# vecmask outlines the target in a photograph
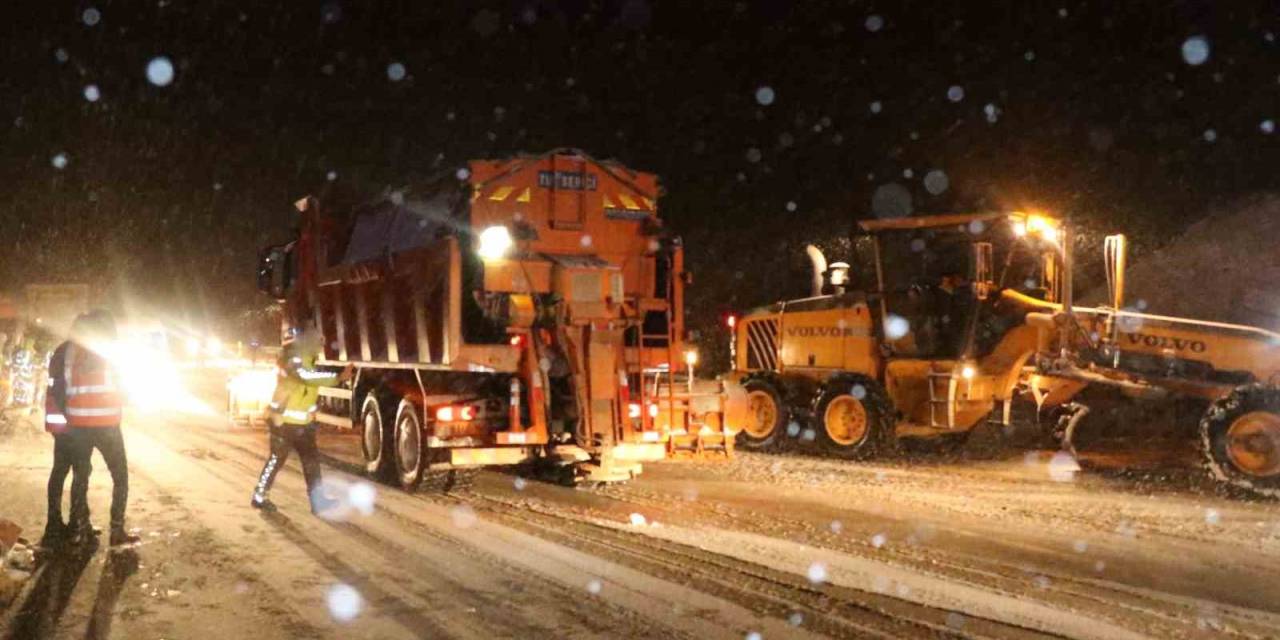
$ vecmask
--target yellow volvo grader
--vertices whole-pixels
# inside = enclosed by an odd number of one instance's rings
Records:
[[[901,437],[923,440],[945,447],[962,444],[972,430],[999,408],[998,421],[1009,423],[1011,400],[1043,336],[1024,321],[1027,313],[1060,301],[1064,283],[1059,222],[1043,216],[1018,213],[980,213],[861,221],[853,241],[852,263],[827,263],[819,249],[808,247],[815,268],[812,296],[748,312],[736,324],[733,343],[734,371],[727,376],[729,424],[742,425],[737,444],[746,449],[772,449],[788,430],[799,432],[792,419],[809,419],[815,443],[829,454],[849,458],[868,457]]]
[[[1143,313],[1124,308],[1125,238],[1108,236],[1105,245],[1109,290],[1108,304],[1097,308],[1073,305],[1072,234],[1062,222],[1046,216],[1018,212],[917,217],[859,222],[852,263],[827,263],[820,250],[808,248],[814,265],[813,296],[751,311],[736,322],[733,339],[734,370],[726,376],[727,423],[741,426],[737,445],[750,449],[772,449],[788,431],[801,432],[792,419],[806,419],[821,450],[843,458],[865,458],[901,438],[922,439],[946,446],[962,443],[970,432],[999,409],[996,421],[1008,425],[1013,396],[1025,392],[1036,404],[1037,414],[1072,453],[1074,431],[1089,410],[1074,398],[1089,385],[1115,386],[1133,397],[1199,398],[1210,403],[1198,426],[1205,466],[1217,480],[1258,493],[1280,497],[1280,334],[1255,327]]]

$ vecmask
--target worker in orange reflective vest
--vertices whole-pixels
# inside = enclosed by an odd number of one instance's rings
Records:
[[[72,484],[72,522],[84,527],[89,523],[87,498],[91,454],[95,448],[100,452],[110,472],[113,484],[110,525],[110,545],[116,547],[137,543],[140,539],[125,530],[125,512],[128,494],[128,470],[124,442],[120,428],[123,412],[123,397],[119,377],[111,363],[94,348],[117,339],[113,316],[104,310],[95,310],[86,315],[83,333],[64,344],[64,362],[59,371],[51,371],[51,377],[61,376],[61,384],[65,385],[64,413],[74,452],[73,467],[75,471]]]
[[[315,421],[320,387],[331,386],[349,379],[354,371],[350,364],[342,373],[336,374],[317,370],[317,363],[322,347],[317,331],[303,331],[283,347],[277,366],[278,373],[276,386],[268,411],[270,435],[270,454],[259,477],[251,501],[251,507],[272,512],[277,507],[266,497],[280,469],[285,463],[291,450],[297,451],[303,470],[312,512],[318,514],[326,509],[328,502],[320,487],[321,475],[316,444],[317,425]]]
[[[65,342],[53,351],[49,364],[48,388],[45,394],[45,430],[54,437],[53,462],[47,487],[48,510],[46,527],[40,543],[41,547],[47,549],[56,547],[70,538],[80,535],[94,536],[94,530],[87,520],[87,507],[81,508],[73,491],[71,513],[83,516],[87,521],[65,523],[62,517],[61,503],[66,477],[73,468],[80,474],[91,472],[91,465],[87,459],[82,465],[74,466],[76,455],[66,416],[66,352],[71,342]],[[86,336],[88,325],[88,316],[83,314],[75,319],[71,329],[73,336]]]

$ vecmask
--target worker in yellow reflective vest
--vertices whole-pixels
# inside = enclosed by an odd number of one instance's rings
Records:
[[[267,496],[277,474],[286,461],[290,450],[296,450],[300,459],[313,513],[319,513],[327,506],[327,500],[320,488],[321,475],[316,444],[317,426],[315,420],[320,388],[338,384],[350,378],[354,368],[350,365],[338,375],[318,370],[316,364],[321,352],[321,344],[315,332],[302,332],[284,346],[278,365],[277,383],[268,411],[270,435],[270,454],[261,473],[250,503],[256,508],[273,512],[276,508]]]

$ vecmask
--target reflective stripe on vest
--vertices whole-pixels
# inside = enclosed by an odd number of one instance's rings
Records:
[[[67,388],[65,416],[70,427],[111,427],[120,425],[122,414],[122,398],[108,363],[93,354],[83,353],[73,342],[67,348],[64,371]]]

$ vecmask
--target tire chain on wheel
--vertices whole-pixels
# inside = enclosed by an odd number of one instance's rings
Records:
[[[479,473],[479,469],[451,469],[445,470],[424,471],[424,476],[418,488],[418,492],[448,493],[458,493],[471,490]]]
[[[1264,479],[1254,479],[1233,469],[1233,464],[1224,451],[1220,460],[1216,448],[1219,439],[1225,439],[1232,422],[1247,413],[1257,410],[1274,410],[1280,407],[1280,390],[1260,385],[1238,387],[1226,396],[1212,403],[1201,420],[1199,428],[1200,448],[1204,466],[1209,475],[1215,479],[1231,486],[1273,498],[1280,498],[1280,476]]]

